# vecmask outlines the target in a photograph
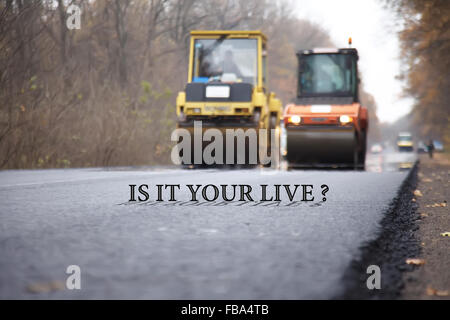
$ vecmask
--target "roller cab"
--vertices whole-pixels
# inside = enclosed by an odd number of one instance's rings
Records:
[[[286,147],[283,154],[291,166],[340,166],[364,169],[366,146],[366,141],[368,125],[368,116],[367,109],[360,104],[358,92],[359,82],[357,68],[358,54],[356,49],[348,48],[346,49],[319,49],[302,51],[298,53],[299,66],[298,71],[298,89],[296,101],[286,106],[284,114],[284,122],[286,133]]]
[[[194,122],[201,121],[203,131],[213,128],[218,129],[225,133],[227,129],[241,129],[245,131],[252,129],[268,129],[268,135],[271,129],[279,130],[280,121],[282,117],[282,106],[280,100],[276,98],[275,93],[270,93],[266,85],[267,79],[267,40],[264,34],[259,31],[191,31],[188,80],[184,91],[179,93],[177,99],[177,127],[186,129],[193,133]],[[270,144],[270,138],[265,141]],[[266,149],[271,149],[269,144]],[[207,143],[202,146],[206,147]]]

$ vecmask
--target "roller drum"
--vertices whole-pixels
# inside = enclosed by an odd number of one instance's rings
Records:
[[[357,149],[357,139],[355,131],[353,127],[345,128],[341,127],[325,128],[308,128],[303,127],[299,128],[287,128],[287,160],[292,164],[298,164],[313,165],[320,164],[353,165],[355,160],[355,153]]]

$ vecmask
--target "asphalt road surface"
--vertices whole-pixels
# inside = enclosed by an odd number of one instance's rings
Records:
[[[298,170],[286,171],[260,170],[216,170],[146,169],[82,169],[0,172],[0,298],[61,299],[103,298],[172,299],[299,299],[331,298],[341,295],[347,287],[342,278],[351,261],[357,259],[363,244],[376,238],[385,212],[408,173],[408,163],[415,161],[412,154],[384,155],[369,156],[367,172]],[[251,185],[254,202],[233,201],[225,205],[220,201],[209,203],[203,200],[191,203],[187,184],[201,185],[244,184]],[[267,198],[273,195],[273,185],[313,185],[314,201],[302,202],[302,189],[298,190],[292,203],[282,188],[280,194],[282,202],[261,202],[261,184],[267,184]],[[130,185],[149,184],[150,201],[129,204]],[[78,265],[81,269],[81,290],[65,290],[68,265]],[[169,202],[168,190],[163,191],[164,201],[155,202],[157,184],[181,184],[174,202]],[[321,187],[324,183],[329,187],[324,203]]]

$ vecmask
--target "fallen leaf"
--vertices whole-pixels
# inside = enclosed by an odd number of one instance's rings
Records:
[[[31,284],[27,286],[27,291],[30,293],[46,293],[50,291],[50,287],[46,284],[40,283],[34,283],[36,284]]]
[[[426,205],[426,207],[430,207],[434,208],[439,207],[446,207],[447,205],[447,203],[445,202],[441,202],[443,203],[435,203],[432,205]]]
[[[421,213],[420,216],[423,217],[428,217],[428,214],[424,213]]]
[[[426,178],[421,181],[424,182],[429,183],[433,181],[432,179]]]
[[[52,281],[51,283],[50,281],[50,286],[53,291],[55,291],[64,290],[65,288],[65,284],[61,281]]]
[[[436,290],[430,287],[428,287],[427,286],[426,293],[428,296],[432,296],[434,295]]]
[[[440,234],[442,235],[440,236],[446,237],[450,237],[450,232],[445,232]]]
[[[415,190],[414,193],[415,196],[418,197],[422,197],[423,195],[420,190]]]
[[[447,296],[449,295],[449,291],[447,290],[436,290],[436,296]]]
[[[59,281],[52,281],[50,282],[36,283],[28,285],[26,289],[29,293],[33,293],[37,294],[42,293],[50,293],[48,292],[63,290],[65,287],[63,282]]]
[[[449,291],[447,290],[437,290],[430,287],[429,286],[426,290],[427,295],[432,296],[447,296],[449,295]]]
[[[425,264],[425,260],[424,259],[414,258],[408,258],[406,261],[407,264],[412,265],[421,265]]]

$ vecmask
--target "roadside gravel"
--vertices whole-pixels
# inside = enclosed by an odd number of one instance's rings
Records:
[[[420,243],[421,251],[419,257],[410,257],[422,259],[421,264],[414,267],[413,272],[407,272],[403,275],[405,286],[402,292],[402,299],[450,299],[450,236],[445,236],[446,232],[450,232],[450,211],[448,206],[448,202],[450,194],[450,160],[443,154],[435,154],[434,159],[429,159],[427,155],[421,155],[419,169],[417,191],[415,197],[420,218],[417,222],[418,227],[415,234]]]

